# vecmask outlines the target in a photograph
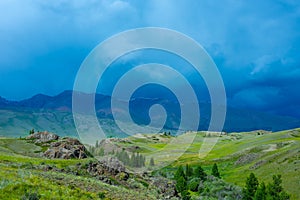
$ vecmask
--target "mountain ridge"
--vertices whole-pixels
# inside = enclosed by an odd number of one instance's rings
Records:
[[[0,134],[5,135],[8,131],[10,136],[15,130],[24,132],[33,128],[41,130],[52,130],[63,135],[69,135],[76,130],[73,119],[72,110],[72,90],[67,90],[53,96],[41,94],[34,95],[30,98],[19,101],[10,101],[0,97]],[[227,132],[244,131],[248,131],[262,129],[272,131],[282,130],[299,127],[300,125],[300,119],[286,116],[281,116],[249,110],[243,110],[230,107],[227,107],[226,121],[223,130]],[[180,107],[183,106],[177,101],[160,98],[155,98],[135,97],[129,100],[130,113],[134,122],[141,125],[146,125],[150,122],[149,109],[153,104],[161,104],[167,110],[168,116],[164,129],[169,130],[177,130],[179,126],[181,115]],[[100,123],[103,121],[109,121],[107,129],[113,129],[112,133],[114,135],[118,135],[121,130],[117,131],[111,109],[111,97],[103,94],[94,94],[80,93],[84,96],[95,95],[95,103],[96,113]],[[200,114],[200,124],[197,130],[207,130],[209,125],[211,114],[211,104],[202,102],[199,104]],[[125,101],[116,99],[119,103],[124,105]],[[17,136],[21,133],[15,133]],[[189,130],[187,126],[186,130]]]

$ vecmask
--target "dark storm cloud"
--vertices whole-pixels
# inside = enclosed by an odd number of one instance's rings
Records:
[[[253,1],[249,2],[229,0],[221,1],[208,1],[186,0],[177,1],[163,0],[140,1],[136,0],[130,1],[89,0],[85,1],[69,0],[46,1],[30,0],[5,0],[0,2],[0,95],[10,99],[20,99],[29,97],[37,93],[55,94],[67,89],[72,89],[74,79],[77,71],[82,61],[95,46],[112,35],[128,29],[147,26],[156,26],[174,29],[186,34],[202,44],[215,61],[223,77],[227,91],[229,104],[238,107],[252,108],[276,113],[296,116],[300,117],[299,105],[300,99],[299,95],[300,63],[299,55],[300,37],[300,7],[298,1],[294,0],[283,1],[279,0]]]

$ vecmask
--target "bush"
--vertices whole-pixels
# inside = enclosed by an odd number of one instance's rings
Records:
[[[181,196],[183,200],[190,200],[191,197],[190,196],[189,192],[186,190],[185,190],[181,192]]]
[[[177,181],[176,186],[176,190],[181,193],[183,191],[187,189],[187,184],[185,179],[183,178],[185,177],[180,177]]]
[[[100,199],[104,199],[105,197],[105,192],[100,192],[99,191],[98,196]]]
[[[40,199],[40,195],[36,192],[26,192],[21,198],[21,200],[39,200]]]
[[[198,179],[192,179],[188,185],[188,189],[194,192],[197,192],[198,191],[199,181]]]

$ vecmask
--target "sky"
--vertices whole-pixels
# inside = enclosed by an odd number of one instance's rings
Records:
[[[28,98],[38,93],[50,95],[55,95],[63,91],[72,89],[76,74],[84,59],[94,47],[104,40],[115,34],[130,29],[152,26],[172,29],[183,33],[194,39],[202,45],[215,62],[224,80],[228,105],[240,108],[257,110],[282,115],[292,116],[300,118],[300,16],[300,2],[296,0],[261,0],[248,1],[226,0],[222,1],[210,0],[148,0],[143,1],[137,0],[128,1],[124,0],[58,0],[54,1],[48,0],[43,1],[35,0],[1,0],[0,8],[0,96],[12,100],[18,100]]]

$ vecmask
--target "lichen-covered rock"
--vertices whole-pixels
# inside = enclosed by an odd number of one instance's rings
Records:
[[[120,162],[117,158],[111,157],[105,157],[100,161],[91,162],[88,164],[87,171],[90,175],[100,178],[98,179],[104,181],[107,175],[109,176],[113,175],[114,176],[120,180],[122,180],[126,181],[129,177],[129,173],[126,172],[126,169],[122,162]]]
[[[174,199],[178,196],[175,185],[175,181],[170,180],[166,178],[160,177],[155,177],[151,179],[151,183],[154,187],[158,189],[158,193],[159,192],[162,199]]]
[[[34,140],[35,143],[46,143],[54,140],[58,140],[59,138],[59,136],[53,133],[52,133],[45,131],[43,132],[37,132],[26,137],[26,139],[33,140]]]
[[[101,160],[99,160],[100,165],[106,169],[104,170],[106,170],[111,173],[111,174],[116,175],[119,173],[127,171],[126,170],[126,169],[123,163],[116,158],[114,157],[110,157],[109,156],[101,158]]]
[[[88,157],[88,154],[87,150],[83,144],[78,140],[73,138],[64,138],[62,139],[57,141],[50,144],[50,146],[48,150],[44,152],[44,156],[51,159],[55,158],[64,159],[73,159],[71,158],[83,159]]]

